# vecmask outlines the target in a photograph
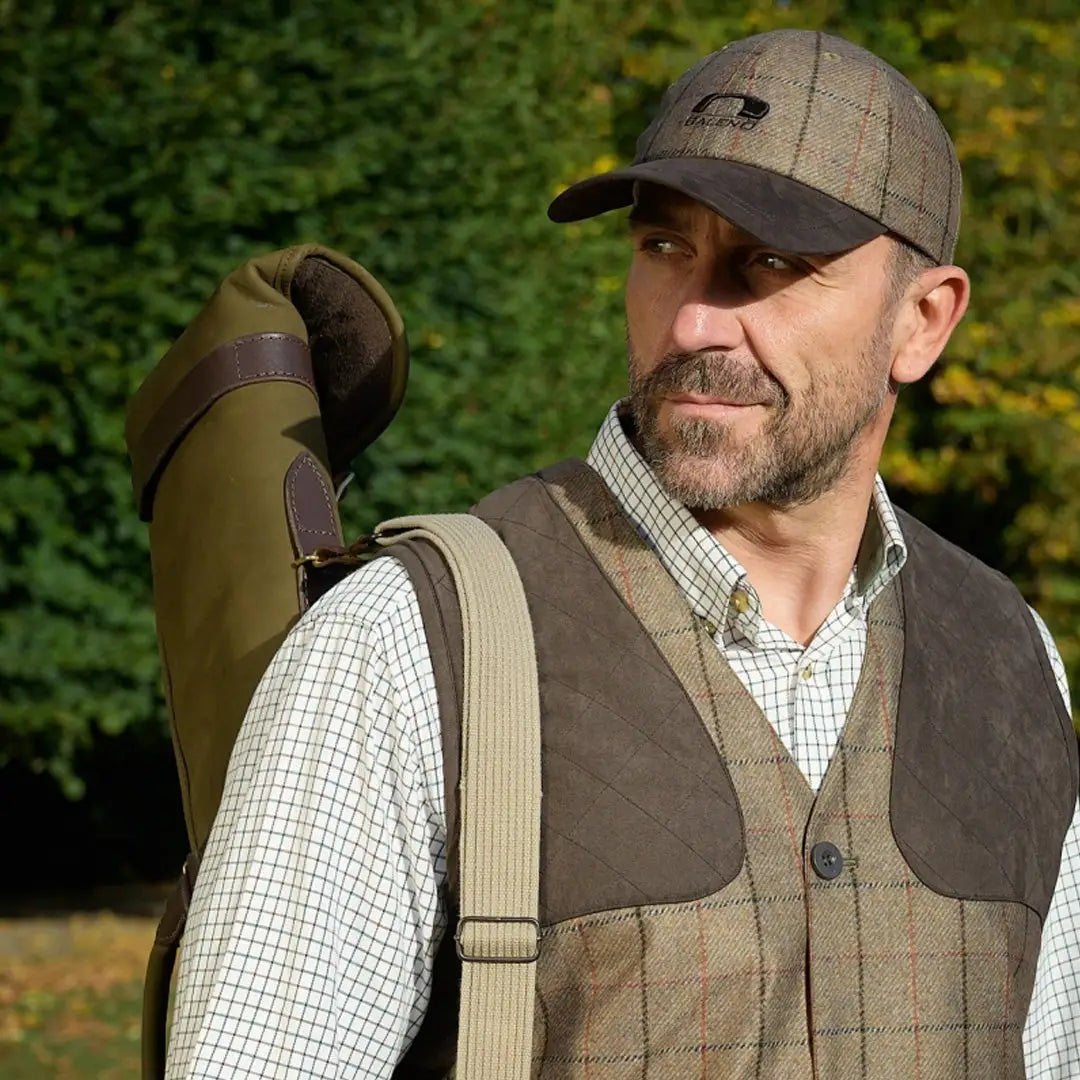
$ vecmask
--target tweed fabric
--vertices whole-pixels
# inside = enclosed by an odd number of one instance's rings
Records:
[[[942,263],[951,261],[959,229],[961,171],[948,134],[922,94],[896,70],[870,52],[838,37],[812,31],[782,30],[738,40],[699,62],[668,89],[655,119],[639,140],[634,164],[668,158],[716,158],[758,167],[801,182],[866,214]],[[758,98],[769,106],[765,116],[740,122],[737,114],[713,116],[725,103]],[[710,94],[724,97],[703,106]]]
[[[1022,1033],[1033,986],[1041,923],[1034,910],[1021,902],[956,900],[928,889],[909,868],[893,836],[889,797],[904,646],[904,622],[899,583],[886,590],[870,609],[866,663],[846,723],[805,829],[805,851],[821,839],[835,842],[846,855],[845,871],[831,882],[808,873],[807,917],[810,931],[809,980],[816,1066],[822,1077],[960,1078],[1023,1077]]]
[[[560,1080],[581,1077],[681,1077],[693,1070],[727,1077],[798,1076],[861,1077],[1023,1077],[1021,1034],[1038,952],[1039,918],[1020,903],[958,901],[932,892],[913,877],[892,837],[888,805],[896,711],[903,655],[903,620],[899,584],[886,588],[870,609],[867,656],[845,729],[817,799],[757,706],[719,655],[658,561],[621,514],[614,514],[606,488],[586,470],[571,470],[549,488],[609,580],[632,609],[688,691],[731,774],[745,819],[746,851],[741,873],[729,886],[697,902],[602,912],[546,929],[539,969],[534,1075]],[[846,852],[846,868],[834,881],[821,881],[810,868],[810,848],[826,838]],[[807,993],[814,1032],[807,1031]]]

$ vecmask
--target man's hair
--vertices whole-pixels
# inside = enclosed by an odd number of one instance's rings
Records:
[[[901,298],[908,287],[921,272],[938,264],[935,260],[913,245],[894,234],[890,234],[893,243],[888,270],[885,300],[881,316],[882,326],[892,319]],[[888,382],[891,392],[898,394],[902,386],[890,376]]]
[[[923,271],[938,264],[935,260],[907,241],[894,234],[890,234],[893,241],[886,295],[886,310],[891,310],[911,283]]]

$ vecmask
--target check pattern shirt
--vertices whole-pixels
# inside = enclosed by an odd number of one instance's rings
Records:
[[[433,958],[447,926],[440,890],[445,880],[445,816],[439,723],[433,673],[415,593],[403,566],[387,557],[359,569],[316,604],[289,635],[259,684],[233,751],[223,799],[200,872],[181,954],[167,1080],[362,1080],[387,1079],[418,1030],[430,997]],[[851,704],[865,648],[867,607],[903,566],[907,550],[884,486],[878,479],[860,557],[839,603],[806,648],[763,619],[759,599],[742,568],[682,505],[668,496],[622,430],[615,405],[609,412],[588,458],[683,592],[814,788],[820,784]],[[1029,1080],[1080,1080],[1080,813],[1066,838],[1061,873],[1046,922],[1024,1045]],[[1035,616],[1063,697],[1069,702],[1063,664],[1046,628]]]

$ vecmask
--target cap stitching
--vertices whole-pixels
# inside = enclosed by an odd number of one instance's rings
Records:
[[[857,171],[857,167],[863,144],[868,120],[871,113],[876,87],[878,69],[874,67],[869,90],[869,98],[863,111],[863,119],[854,153],[852,157],[848,173],[843,197],[845,200],[849,197]]]
[[[880,217],[884,217],[884,202],[891,198],[904,204],[910,208],[915,209],[918,213],[931,219],[936,225],[940,226],[944,220],[939,214],[925,207],[920,208],[919,204],[911,198],[891,189],[886,188],[886,200],[883,200],[883,208]]]
[[[889,182],[892,170],[893,159],[892,155],[895,107],[894,98],[890,84],[890,92],[888,96],[888,104],[886,132],[886,150],[885,161],[886,165],[881,187],[881,199],[879,217],[885,217],[886,202],[889,195]]]
[[[944,259],[949,247],[949,235],[951,231],[951,212],[949,218],[944,222],[940,250],[939,258]],[[948,173],[948,191],[946,205],[951,209],[953,205],[953,192],[955,176],[951,161]]]
[[[757,51],[752,56],[747,79],[746,93],[752,94],[754,89],[757,64],[763,52]],[[731,152],[734,153],[738,148],[742,133],[741,129],[737,127],[731,147]],[[730,87],[732,79],[729,79],[724,88],[726,90]]]
[[[792,176],[797,167],[803,147],[803,143],[808,129],[820,66],[822,50],[822,33],[818,31],[815,35],[815,46],[814,63],[810,86],[808,87],[809,95],[800,131],[796,143],[794,156],[789,168],[788,177]]]
[[[810,92],[817,96],[824,97],[847,106],[853,110],[861,113],[865,109],[865,105],[836,91],[825,88],[813,88],[804,81],[776,74],[764,74],[760,77],[762,81],[768,80],[790,88]],[[887,119],[886,115],[873,111],[869,114],[876,119]]]
[[[922,146],[920,187],[918,205],[918,213],[920,217],[924,214],[924,210],[926,186],[928,166],[928,156],[927,147],[924,142]]]

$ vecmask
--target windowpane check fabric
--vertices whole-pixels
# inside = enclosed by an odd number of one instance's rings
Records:
[[[438,717],[433,675],[418,605],[406,572],[394,559],[380,559],[348,577],[308,613],[282,646],[255,694],[232,757],[225,793],[200,873],[181,956],[167,1076],[172,1080],[219,1077],[387,1078],[418,1028],[430,994],[432,962],[447,923],[439,892],[445,877],[445,813]],[[844,596],[806,650],[761,618],[759,601],[740,566],[664,491],[629,442],[612,407],[588,458],[642,536],[651,545],[732,668],[764,712],[816,791],[852,700],[865,647],[867,608],[903,567],[905,545],[883,485],[878,482],[862,551]],[[1080,932],[1080,814],[1068,834],[1057,891],[1046,924],[1025,1043],[1028,1076],[1044,1080],[1080,1077],[1080,960],[1074,946]],[[1063,665],[1044,625],[1036,618],[1063,695],[1067,697]]]

